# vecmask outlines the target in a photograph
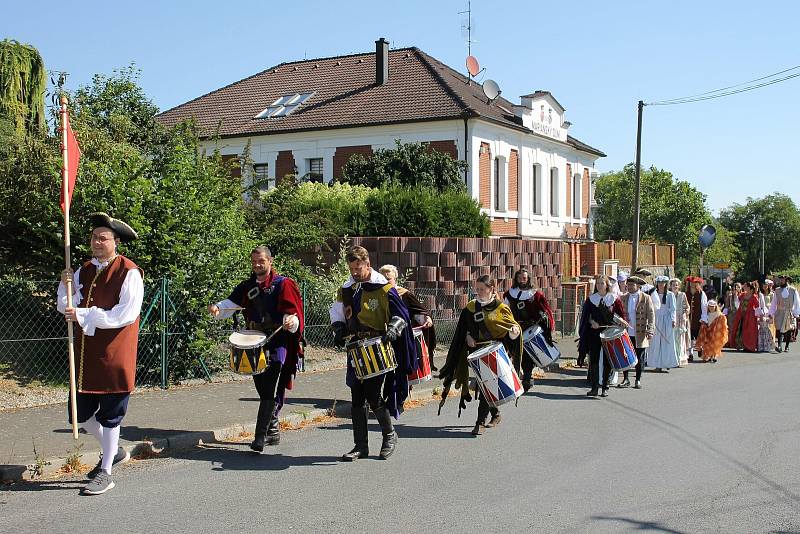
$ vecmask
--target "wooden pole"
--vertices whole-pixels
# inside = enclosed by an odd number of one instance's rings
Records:
[[[66,96],[62,95],[60,100],[61,106],[61,130],[63,163],[62,178],[62,187],[64,203],[64,234],[65,268],[71,269],[71,252],[69,216],[70,210],[70,200],[68,185],[69,180],[67,131],[66,126],[68,101]],[[74,348],[74,326],[72,321],[67,321],[70,397],[70,402],[73,439],[78,440],[78,429],[76,397],[77,388],[76,383],[76,370]],[[71,276],[67,278],[66,286],[67,308],[73,308],[73,281]]]
[[[642,118],[644,102],[640,100],[638,103],[637,134],[635,164],[635,184],[634,217],[632,251],[631,274],[634,274],[638,267],[638,252],[640,237],[640,207],[641,191],[640,176],[641,154],[641,140]]]

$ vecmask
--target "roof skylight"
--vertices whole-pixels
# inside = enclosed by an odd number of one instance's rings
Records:
[[[305,93],[296,93],[282,96],[276,100],[267,108],[254,117],[258,119],[284,117],[292,113],[314,94],[312,91]]]

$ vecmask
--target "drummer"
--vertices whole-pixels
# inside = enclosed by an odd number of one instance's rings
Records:
[[[301,340],[304,327],[304,315],[302,301],[296,282],[292,279],[278,274],[273,268],[273,255],[267,246],[258,246],[251,253],[252,274],[249,278],[239,283],[225,300],[208,306],[209,313],[216,319],[230,318],[238,309],[243,311],[247,329],[261,331],[268,336],[277,331],[266,346],[269,351],[269,364],[265,371],[252,377],[260,399],[255,429],[255,437],[249,448],[261,453],[265,445],[276,445],[280,442],[279,421],[279,412],[285,400],[285,391],[292,388],[292,382],[303,354]]]
[[[579,351],[589,355],[589,373],[591,389],[586,395],[596,397],[601,387],[600,376],[600,356],[602,350],[603,356],[603,372],[601,397],[607,397],[609,379],[612,370],[611,361],[602,349],[600,334],[606,328],[613,325],[628,326],[626,312],[621,301],[610,289],[609,278],[605,275],[598,275],[595,279],[594,292],[588,297],[583,306],[578,330],[579,334]]]
[[[397,291],[382,274],[372,269],[368,251],[360,246],[351,246],[345,254],[351,276],[341,287],[336,301],[330,309],[330,317],[336,346],[343,346],[346,340],[380,338],[382,344],[391,344],[397,363],[397,369],[361,381],[356,376],[352,357],[349,352],[346,380],[351,390],[352,407],[351,412],[354,441],[354,448],[342,456],[340,460],[351,462],[368,456],[368,410],[372,410],[382,430],[383,440],[379,455],[380,459],[387,459],[394,453],[398,437],[392,423],[392,417],[398,419],[408,392],[408,374],[417,368],[417,353],[410,324],[409,311]]]
[[[552,336],[555,326],[553,313],[546,298],[542,292],[533,288],[529,271],[523,268],[514,273],[512,288],[505,292],[503,301],[511,310],[514,317],[524,333],[530,326],[537,325],[541,327],[546,341],[551,346],[555,345]],[[523,374],[522,379],[522,385],[525,393],[531,388],[534,363],[533,358],[523,352],[522,367]]]
[[[440,372],[439,378],[443,379],[443,400],[450,388],[455,379],[455,388],[461,390],[460,408],[466,408],[466,402],[472,401],[469,391],[469,368],[467,358],[469,353],[492,341],[499,341],[503,343],[512,359],[515,368],[518,373],[522,357],[521,328],[515,319],[510,308],[499,299],[496,289],[496,280],[487,274],[476,279],[475,286],[476,299],[469,302],[461,312],[454,336],[445,363]],[[476,424],[472,431],[472,435],[481,435],[485,428],[497,426],[501,421],[501,416],[498,408],[490,406],[479,390],[477,394],[479,402]],[[487,425],[486,418],[491,412],[491,419]]]
[[[421,302],[417,295],[406,288],[398,285],[397,281],[398,277],[398,269],[393,265],[387,264],[380,267],[379,271],[397,291],[407,308],[411,317],[414,328],[422,328],[422,334],[428,349],[428,354],[431,370],[436,372],[437,368],[434,364],[434,351],[436,347],[436,333],[431,314],[431,310]]]

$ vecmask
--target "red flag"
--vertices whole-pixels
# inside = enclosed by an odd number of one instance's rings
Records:
[[[71,205],[73,191],[76,181],[79,162],[81,154],[79,145],[70,124],[68,113],[64,111],[63,115],[64,126],[66,133],[66,161],[67,165],[66,172],[62,165],[62,180],[67,180],[68,196]],[[65,211],[64,192],[63,181],[62,186],[61,200],[60,204],[62,212]]]

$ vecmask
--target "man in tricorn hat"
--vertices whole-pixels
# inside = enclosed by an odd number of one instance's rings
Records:
[[[90,244],[93,257],[74,272],[70,269],[63,270],[58,292],[58,310],[64,314],[67,321],[76,322],[81,329],[75,341],[77,393],[76,402],[78,423],[100,442],[102,450],[101,460],[87,475],[91,482],[84,488],[84,494],[95,495],[104,493],[115,486],[111,476],[112,466],[127,461],[130,457],[128,452],[119,447],[120,424],[126,413],[130,393],[134,389],[140,313],[144,293],[142,271],[134,262],[118,253],[119,244],[137,239],[137,233],[127,224],[104,213],[92,213],[90,217],[92,229]],[[67,283],[73,281],[73,307],[67,307]]]
[[[638,276],[634,275],[627,278],[627,285],[628,293],[623,301],[628,317],[628,326],[627,330],[637,355],[637,363],[635,369],[635,389],[641,389],[642,370],[646,365],[646,351],[655,331],[655,311],[652,300],[648,295],[641,291],[641,287],[647,282]],[[627,370],[623,372],[624,381],[617,386],[621,388],[630,387],[629,371]]]

